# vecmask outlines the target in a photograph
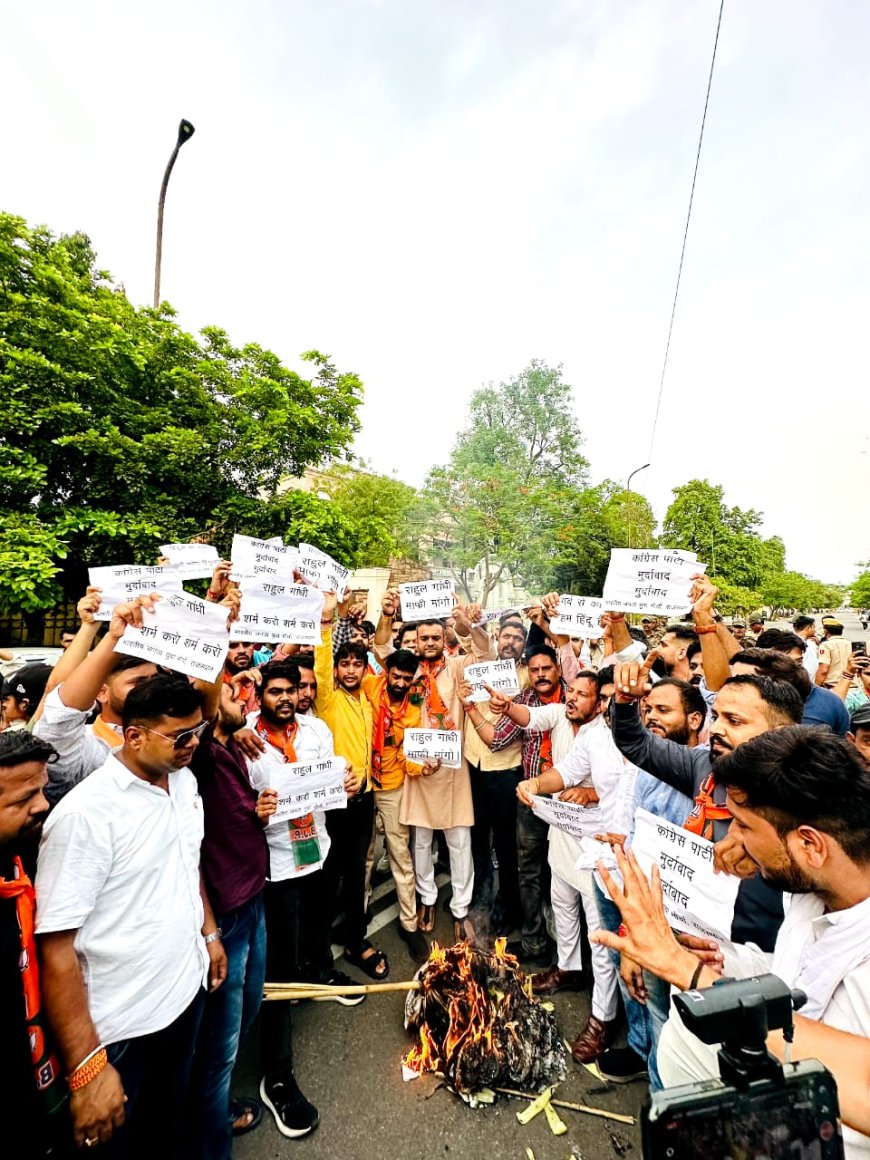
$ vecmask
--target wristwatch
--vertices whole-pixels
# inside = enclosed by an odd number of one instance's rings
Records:
[[[219,927],[204,937],[205,945],[209,945],[222,937],[222,931]]]

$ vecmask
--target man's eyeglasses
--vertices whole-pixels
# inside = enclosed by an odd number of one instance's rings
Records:
[[[147,727],[139,726],[143,731],[155,734],[165,740],[171,741],[175,750],[180,750],[186,747],[192,739],[199,738],[207,727],[209,722],[203,720],[197,727],[183,732],[175,736],[169,736]]]

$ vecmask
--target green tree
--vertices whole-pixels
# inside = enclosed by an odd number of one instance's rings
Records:
[[[332,471],[325,484],[337,510],[347,522],[357,530],[359,565],[387,567],[393,558],[419,559],[420,539],[417,525],[418,497],[415,489],[393,477],[341,465]]]
[[[181,540],[226,523],[226,507],[236,500],[274,501],[282,478],[347,452],[359,425],[356,416],[363,387],[355,374],[339,373],[326,356],[314,350],[305,355],[312,374],[306,379],[284,367],[276,356],[253,342],[237,348],[219,328],[207,327],[199,340],[176,325],[170,308],[137,309],[97,266],[91,244],[83,234],[55,238],[45,227],[29,228],[21,218],[0,214],[0,553],[8,561],[0,608],[45,608],[81,590],[86,566],[128,557],[153,559],[160,537]],[[358,550],[342,523],[346,556]],[[323,547],[339,554],[335,543],[320,541]]]
[[[563,381],[561,367],[553,368],[534,360],[519,376],[505,383],[480,389],[471,397],[469,425],[460,433],[447,466],[433,468],[427,479],[421,508],[435,560],[446,563],[468,596],[468,574],[482,562],[483,578],[483,604],[506,571],[516,579],[531,582],[541,570],[541,562],[553,549],[553,535],[560,503],[585,487],[588,465],[581,451],[582,437],[573,415],[573,396],[570,386]]]

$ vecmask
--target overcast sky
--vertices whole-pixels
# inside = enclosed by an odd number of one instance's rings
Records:
[[[0,73],[3,208],[62,232],[82,228],[134,303],[151,302],[157,192],[180,116],[196,124],[169,186],[164,243],[163,292],[187,329],[218,323],[238,342],[257,340],[297,367],[299,352],[317,346],[367,384],[358,451],[379,469],[418,484],[430,465],[446,460],[472,390],[517,373],[534,357],[562,365],[575,393],[593,479],[621,478],[646,461],[719,0],[246,0],[153,0],[147,5],[4,2]],[[727,0],[683,280],[652,466],[635,481],[662,515],[675,485],[697,476],[724,484],[728,502],[765,511],[765,532],[784,536],[790,566],[828,580],[851,579],[855,562],[870,556],[860,497],[870,494],[868,359],[870,200],[870,7],[861,0]]]

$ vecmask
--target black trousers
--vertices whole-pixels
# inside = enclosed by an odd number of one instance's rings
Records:
[[[365,917],[365,868],[374,825],[375,804],[373,792],[369,791],[350,798],[346,809],[331,810],[326,813],[326,826],[332,843],[323,870],[322,896],[320,905],[321,913],[331,927],[339,911],[344,912],[345,932],[344,943],[352,951],[365,939],[367,925]]]
[[[474,874],[473,908],[491,916],[495,926],[517,926],[522,920],[518,865],[517,836],[517,807],[516,786],[523,777],[522,766],[499,771],[486,771],[469,764],[474,813],[475,819],[471,834]],[[498,861],[498,889],[496,893],[491,853],[494,846]]]

